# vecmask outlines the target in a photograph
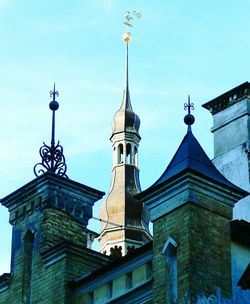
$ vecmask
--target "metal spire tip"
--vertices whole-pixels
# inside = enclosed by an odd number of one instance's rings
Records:
[[[195,121],[195,117],[191,114],[191,110],[194,110],[194,103],[191,103],[190,100],[190,95],[188,95],[188,102],[186,103],[184,103],[184,108],[185,112],[187,109],[188,113],[184,118],[184,121],[187,126],[188,124],[188,131],[191,131],[191,126]]]

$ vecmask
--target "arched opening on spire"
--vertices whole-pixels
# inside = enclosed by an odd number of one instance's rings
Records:
[[[126,146],[126,163],[128,164],[132,164],[132,148],[130,143],[129,142]]]
[[[117,149],[118,153],[118,156],[117,161],[118,159],[118,164],[120,164],[124,163],[124,153],[123,144],[119,144],[118,147],[118,151]]]
[[[117,163],[117,151],[115,150],[117,150],[115,146],[113,148],[113,165],[114,167]]]
[[[136,146],[134,148],[134,157],[133,162],[135,166],[138,166],[138,150]]]

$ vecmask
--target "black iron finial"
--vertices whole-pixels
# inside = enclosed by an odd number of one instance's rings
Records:
[[[191,131],[191,126],[195,121],[195,117],[191,114],[191,110],[194,110],[194,103],[191,103],[190,100],[190,95],[188,95],[188,103],[185,103],[184,105],[184,109],[185,111],[188,110],[188,114],[184,117],[184,121],[187,126],[188,124],[188,131]]]
[[[63,148],[58,141],[55,146],[55,112],[59,107],[59,103],[55,99],[60,94],[55,89],[55,82],[54,87],[50,92],[50,96],[54,99],[49,103],[49,107],[52,111],[52,125],[51,142],[51,146],[46,145],[43,141],[43,146],[40,148],[39,153],[42,159],[42,161],[34,166],[34,175],[38,176],[46,172],[46,171],[51,172],[63,177],[68,178],[66,174],[67,167],[65,162],[65,158],[63,154]]]

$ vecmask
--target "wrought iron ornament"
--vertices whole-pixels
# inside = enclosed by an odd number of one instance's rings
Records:
[[[191,113],[191,110],[194,110],[194,103],[191,103],[190,100],[190,95],[188,95],[188,103],[185,103],[184,105],[184,109],[185,111],[188,110],[188,114],[184,117],[184,121],[187,126],[188,124],[188,130],[192,131],[191,130],[191,125],[195,122],[195,118],[194,117]]]
[[[190,100],[190,95],[188,95],[188,103],[186,103],[185,102],[184,107],[185,112],[188,108],[188,114],[191,114],[191,110],[194,110],[194,103],[191,103]]]
[[[34,173],[37,177],[45,173],[46,171],[51,172],[63,177],[68,178],[67,174],[66,176],[67,166],[65,161],[65,157],[63,153],[63,148],[58,141],[55,146],[55,112],[59,107],[59,103],[55,99],[60,94],[55,89],[55,83],[53,91],[50,91],[50,95],[53,99],[50,103],[49,106],[52,111],[52,125],[51,142],[51,146],[46,145],[43,141],[43,146],[40,148],[39,153],[42,159],[42,161],[38,163],[34,166]]]

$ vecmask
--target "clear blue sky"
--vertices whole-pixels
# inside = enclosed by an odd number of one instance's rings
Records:
[[[195,105],[196,122],[193,128],[194,133],[210,157],[213,157],[213,140],[210,131],[212,124],[211,116],[206,110],[201,108],[201,104],[249,79],[250,63],[250,41],[249,37],[250,15],[250,0],[235,1],[231,0],[190,1],[178,0],[167,1],[117,0],[53,0],[36,1],[0,0],[0,183],[0,197],[3,197],[33,179],[33,166],[40,160],[38,151],[43,141],[50,143],[51,114],[48,108],[49,94],[55,80],[60,95],[58,99],[61,108],[57,112],[57,131],[56,136],[64,147],[69,178],[107,192],[109,187],[112,162],[110,141],[112,117],[121,104],[124,73],[124,43],[121,38],[124,31],[123,20],[124,12],[128,10],[139,10],[143,17],[135,22],[132,30],[133,40],[130,45],[130,90],[132,102],[135,111],[141,118],[141,132],[142,139],[139,152],[142,189],[148,187],[161,175],[177,148],[186,131],[183,121],[183,105],[189,93]],[[7,212],[4,207],[0,207],[0,273],[9,270],[11,232]]]

